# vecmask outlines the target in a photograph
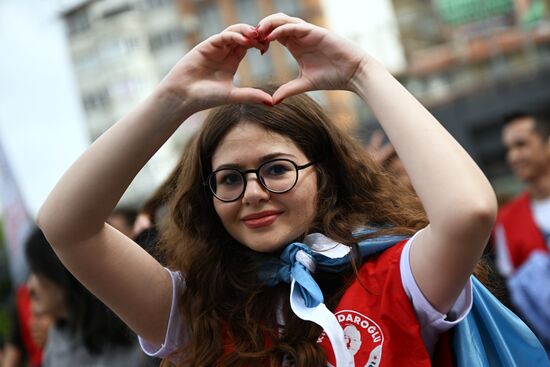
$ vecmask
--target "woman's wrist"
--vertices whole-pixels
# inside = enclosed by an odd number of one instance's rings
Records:
[[[161,85],[151,94],[145,103],[159,114],[159,119],[162,119],[163,123],[169,126],[173,124],[180,124],[195,112],[198,112],[197,108],[193,109],[193,104],[190,98],[180,91],[176,91],[169,87]]]
[[[377,60],[371,57],[366,57],[362,63],[359,66],[353,77],[350,81],[350,89],[364,99],[368,90],[373,87],[373,83],[376,83],[375,79],[379,76],[386,74],[391,75],[385,67]]]

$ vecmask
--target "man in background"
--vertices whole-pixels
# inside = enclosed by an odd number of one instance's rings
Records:
[[[549,252],[550,238],[550,122],[544,118],[517,111],[505,118],[502,133],[502,139],[507,151],[506,159],[513,172],[525,185],[525,190],[517,197],[505,205],[499,212],[494,232],[496,263],[500,272],[507,280],[508,289],[515,307],[535,331],[548,350],[550,350],[550,291],[548,285],[550,281],[550,256]]]

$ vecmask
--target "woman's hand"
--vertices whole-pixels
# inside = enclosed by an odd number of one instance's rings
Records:
[[[323,28],[310,24],[298,18],[288,16],[281,13],[265,17],[256,28],[259,33],[259,40],[269,42],[277,40],[286,47],[296,60],[299,66],[300,73],[297,78],[288,82],[280,87],[273,96],[273,102],[277,103],[289,96],[312,90],[332,90],[337,89],[354,91],[353,80],[360,67],[366,64],[370,58],[361,48],[351,42],[336,35]]]
[[[255,47],[260,48],[265,47],[257,41],[258,33],[254,27],[244,24],[237,24],[229,27],[220,33],[210,37],[196,46],[177,63],[160,84],[160,88],[175,98],[177,102],[196,112],[205,109],[228,103],[253,102],[271,105],[273,100],[270,95],[258,89],[252,88],[239,88],[233,84],[233,79],[239,65],[249,48]]]

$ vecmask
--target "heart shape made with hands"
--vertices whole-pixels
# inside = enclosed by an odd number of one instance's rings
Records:
[[[256,88],[242,88],[239,94],[267,104],[279,104],[284,98],[314,90],[351,90],[353,86],[351,83],[358,71],[370,59],[363,51],[348,41],[331,33],[326,29],[308,23],[298,19],[278,14],[263,19],[258,26],[244,29],[242,25],[236,25],[230,32],[241,33],[233,38],[235,43],[248,49],[253,48],[259,49],[262,55],[268,51],[271,42],[276,41],[288,50],[298,65],[298,75],[293,79],[286,81],[271,95]],[[242,60],[243,54],[239,52],[239,60]]]
[[[287,81],[282,82],[278,89],[274,90],[272,95],[273,99],[271,105],[275,105],[282,102],[285,98],[298,93],[300,93],[294,90],[296,88],[287,88],[291,85],[298,81],[299,75],[298,77]],[[247,39],[250,41],[250,45],[254,48],[260,51],[260,55],[265,55],[268,50],[269,50],[271,42],[276,41],[267,39],[267,35],[261,35],[258,30],[257,26],[249,37],[247,34]],[[285,44],[277,40],[277,43],[286,49],[296,61],[297,65],[299,65],[298,61],[294,57],[294,56],[288,49]]]
[[[271,41],[267,40],[265,35],[261,35],[258,31],[258,27],[256,27],[254,33],[253,37],[247,37],[250,42],[252,47],[258,50],[262,56],[266,54],[270,47]],[[282,102],[284,98],[281,98],[276,101],[274,100],[271,105],[274,105]],[[276,94],[276,90],[272,92],[272,97]],[[286,47],[280,43],[281,47]]]

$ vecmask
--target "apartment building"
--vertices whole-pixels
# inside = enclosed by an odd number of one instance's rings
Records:
[[[168,0],[88,0],[66,10],[61,14],[64,20],[75,73],[91,137],[93,141],[119,119],[141,100],[145,98],[161,79],[188,49],[184,36],[185,32],[182,16],[175,2]],[[190,134],[183,132],[163,146],[136,178],[122,200],[123,204],[136,206],[161,183],[177,161],[182,144]]]

